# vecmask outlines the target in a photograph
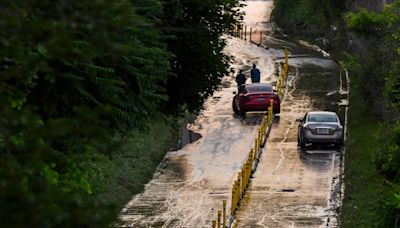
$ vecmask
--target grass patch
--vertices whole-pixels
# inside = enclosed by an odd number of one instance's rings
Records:
[[[350,107],[348,115],[349,120],[346,146],[345,165],[345,194],[341,214],[341,224],[343,228],[365,227],[377,227],[379,219],[378,215],[383,203],[388,187],[385,187],[383,177],[376,171],[374,161],[375,153],[378,152],[381,145],[380,139],[383,137],[381,131],[382,125],[377,118],[367,112],[367,108],[362,93],[362,89],[357,85],[361,85],[357,80],[352,80],[350,98]]]
[[[84,176],[89,182],[94,200],[94,203],[100,208],[97,212],[98,216],[108,216],[110,221],[116,220],[118,214],[127,202],[136,194],[140,193],[144,189],[144,185],[150,181],[155,170],[165,155],[165,153],[175,146],[177,139],[177,121],[153,120],[147,124],[146,130],[140,131],[133,131],[123,138],[115,139],[119,142],[110,155],[105,154],[87,153],[77,157],[81,162],[81,169],[84,170]]]

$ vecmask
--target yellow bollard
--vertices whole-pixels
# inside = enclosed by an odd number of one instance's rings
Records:
[[[212,227],[215,228],[216,228],[216,221],[214,219],[212,222]]]
[[[248,170],[247,161],[244,165],[245,174],[244,172],[245,176],[244,177],[245,181],[245,187],[244,192],[248,184]]]
[[[231,204],[231,215],[233,215],[235,211],[235,205],[236,191],[236,187],[235,185],[232,189]]]
[[[250,168],[252,168],[253,160],[253,155],[251,151],[249,153],[249,161],[248,159],[250,166]]]
[[[249,179],[250,175],[250,171],[251,173],[249,162],[247,161],[245,165],[246,169],[246,186],[248,186],[250,178]]]
[[[222,221],[222,227],[225,228],[226,226],[226,200],[223,200],[223,206]]]
[[[246,182],[245,175],[246,177],[245,168],[243,165],[242,170],[242,186],[241,193],[241,197],[243,197],[246,186]]]
[[[273,99],[271,99],[270,102],[270,107],[268,111],[268,124],[270,124],[272,120],[273,108]]]
[[[250,179],[252,171],[253,164],[252,164],[251,160],[248,161],[249,171],[249,179]]]
[[[235,197],[236,202],[235,200],[235,210],[237,209],[239,200],[240,200],[240,196],[241,192],[240,183],[237,183],[237,189]]]
[[[265,130],[264,134],[265,136],[266,132],[266,131],[268,123],[268,112],[266,116],[264,116],[264,132]]]
[[[248,173],[249,177],[249,181],[250,179],[250,178],[252,171],[252,161],[250,160],[248,160],[248,164],[249,174]]]
[[[268,110],[271,110],[271,114],[272,116],[273,108],[273,104],[274,100],[272,98],[270,101],[270,109]]]
[[[248,175],[247,173],[248,177],[247,176],[248,180],[249,181],[247,181],[249,185],[250,179],[250,178],[252,170],[252,165],[251,160],[248,160],[247,163]]]
[[[242,172],[239,172],[238,174],[237,183],[239,190],[239,192],[242,188]]]
[[[258,154],[258,141],[256,137],[255,141],[254,150],[257,151]]]
[[[284,51],[285,53],[285,64],[288,65],[288,50],[286,47]]]
[[[238,195],[240,196],[242,192],[242,187],[243,189],[242,185],[243,181],[242,180],[242,172],[239,172],[238,175],[238,181],[237,179],[238,183],[237,181],[238,189]]]
[[[253,162],[253,155],[251,150],[248,154],[248,157],[247,161],[251,163]]]
[[[246,165],[247,171],[247,187],[248,185],[250,180],[251,172],[251,166],[250,161],[247,161]]]
[[[222,214],[221,210],[218,210],[217,215],[217,227],[220,228],[221,226],[221,214]]]

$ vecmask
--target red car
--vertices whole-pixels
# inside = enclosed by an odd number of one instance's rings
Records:
[[[273,99],[273,113],[280,113],[280,99],[277,93],[273,91],[272,85],[265,83],[254,83],[252,84],[245,84],[239,87],[239,92],[234,96],[232,106],[235,113],[241,115],[245,115],[246,112],[253,111],[267,111],[270,106],[270,100]]]

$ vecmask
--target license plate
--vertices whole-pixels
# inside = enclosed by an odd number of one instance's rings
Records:
[[[319,134],[324,135],[329,134],[329,128],[317,128],[317,134]]]
[[[265,98],[258,98],[257,101],[260,102],[264,102],[265,100]]]

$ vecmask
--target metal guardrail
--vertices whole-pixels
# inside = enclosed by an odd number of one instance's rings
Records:
[[[248,41],[257,45],[261,45],[263,37],[263,32],[261,31],[253,30],[253,28],[251,26],[248,31],[247,25],[239,24],[238,23],[235,27],[235,28],[231,34],[243,40]]]

